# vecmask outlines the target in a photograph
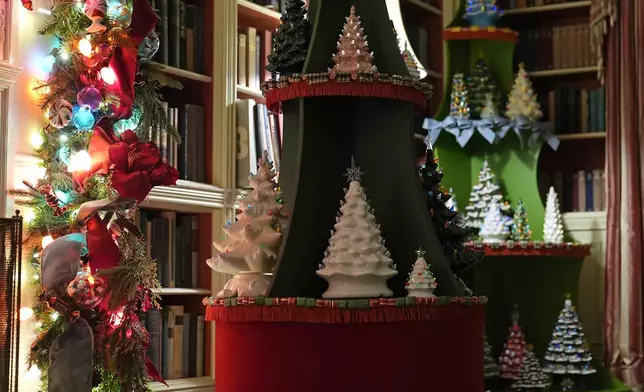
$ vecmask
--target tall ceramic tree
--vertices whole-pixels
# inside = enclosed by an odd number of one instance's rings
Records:
[[[467,86],[465,82],[464,75],[461,73],[457,73],[453,76],[452,85],[452,91],[450,97],[450,116],[459,119],[470,119],[470,111],[469,94]]]
[[[351,6],[350,15],[347,17],[337,44],[337,53],[333,55],[332,59],[334,63],[332,73],[349,73],[353,74],[360,73],[375,73],[377,70],[373,63],[373,54],[369,48],[367,37],[364,33],[361,24],[360,17],[356,15],[355,6]]]
[[[535,121],[540,119],[543,115],[531,82],[526,71],[523,63],[521,63],[515,79],[513,87],[509,95],[505,114],[509,119],[514,120]]]
[[[452,196],[440,185],[444,174],[438,167],[438,160],[434,159],[431,150],[426,151],[427,156],[425,164],[419,168],[419,174],[426,201],[435,230],[445,256],[449,263],[452,270],[457,276],[473,266],[483,258],[484,253],[473,249],[464,245],[474,233],[472,229],[461,226],[458,221],[458,213],[455,209],[448,206],[452,200]]]
[[[282,14],[280,27],[274,35],[273,40],[271,53],[268,57],[267,71],[286,74],[301,72],[307,55],[311,34],[311,27],[310,23],[306,17],[306,10],[304,1],[300,0],[286,0],[285,5],[285,12]]]
[[[36,89],[40,96],[40,106],[48,120],[41,132],[41,145],[34,152],[42,162],[44,177],[36,183],[26,183],[25,189],[13,191],[17,203],[31,208],[32,216],[27,225],[24,249],[35,267],[31,283],[40,299],[33,308],[36,337],[28,354],[29,365],[39,369],[42,383],[40,390],[90,392],[94,386],[100,391],[146,391],[150,380],[163,380],[146,355],[150,337],[137,315],[158,306],[156,264],[147,253],[134,220],[133,208],[157,185],[174,185],[179,173],[163,161],[161,149],[148,141],[165,129],[172,138],[177,136],[166,115],[159,90],[163,86],[176,86],[149,62],[159,41],[152,31],[158,19],[147,0],[135,0],[128,2],[88,0],[84,1],[54,1],[47,20],[39,33],[56,41],[55,46],[43,61],[50,72]],[[125,129],[117,127],[117,122],[129,124]]]

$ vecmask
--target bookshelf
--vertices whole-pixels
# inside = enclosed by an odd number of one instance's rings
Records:
[[[402,0],[412,6],[416,7],[416,8],[425,12],[431,13],[435,15],[439,16],[443,15],[441,9],[430,4],[422,0]]]
[[[602,196],[605,188],[603,173],[605,158],[605,89],[597,79],[596,55],[590,46],[589,19],[590,1],[559,1],[552,4],[527,6],[531,1],[502,1],[500,7],[505,12],[501,22],[520,33],[519,43],[514,53],[515,65],[523,61],[526,66],[544,113],[543,120],[551,123],[561,143],[558,151],[553,151],[548,147],[543,147],[538,161],[539,192],[544,203],[548,187],[553,185],[560,196],[563,212],[576,212],[585,213],[605,210],[605,204]]]

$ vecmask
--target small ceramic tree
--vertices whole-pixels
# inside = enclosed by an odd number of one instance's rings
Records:
[[[463,119],[469,119],[470,115],[470,110],[468,94],[468,90],[462,73],[456,73],[453,78],[450,106],[450,116],[454,118]]]
[[[484,243],[502,243],[506,241],[510,235],[510,231],[509,227],[510,223],[510,219],[502,214],[498,203],[493,199],[490,204],[479,234]]]
[[[542,112],[535,93],[526,71],[523,63],[521,63],[515,80],[513,88],[510,93],[506,110],[506,117],[512,120],[535,121],[539,120],[542,116]]]
[[[414,57],[408,47],[407,43],[405,43],[405,46],[402,52],[403,59],[407,67],[409,73],[412,80],[416,81],[420,79],[420,72],[418,66]]]
[[[486,379],[498,376],[499,374],[499,370],[498,365],[492,355],[492,347],[489,343],[485,334],[484,337],[484,376]]]
[[[485,101],[485,104],[481,112],[481,119],[486,120],[490,120],[495,118],[499,116],[496,105],[491,94],[487,93]]]
[[[354,74],[359,73],[376,73],[377,69],[373,64],[373,54],[369,49],[366,35],[364,35],[360,19],[355,12],[355,6],[351,6],[350,14],[347,18],[337,44],[337,52],[332,58],[335,65],[332,70],[333,73],[341,72]]]
[[[497,184],[496,175],[491,168],[486,158],[478,175],[478,183],[474,185],[470,194],[469,204],[465,208],[465,225],[469,227],[480,229],[482,225],[491,201],[495,200],[500,207],[504,215],[510,214],[510,204],[505,200],[498,183]]]
[[[556,244],[563,243],[564,239],[564,234],[562,218],[559,206],[558,196],[553,187],[550,187],[546,202],[546,208],[544,222],[544,242],[552,244]]]
[[[501,96],[497,88],[496,83],[492,75],[483,58],[481,56],[477,61],[472,74],[467,78],[468,86],[470,108],[472,117],[477,118],[483,118],[482,112],[487,103],[488,94],[490,96],[495,108],[500,110],[501,104]]]
[[[433,293],[437,286],[436,280],[430,269],[430,267],[424,258],[425,252],[424,250],[420,249],[416,251],[418,258],[414,264],[404,288],[408,291],[408,297],[425,298],[436,297]]]
[[[509,334],[504,345],[503,350],[499,359],[499,365],[500,377],[504,379],[516,380],[519,376],[519,372],[525,357],[525,350],[526,344],[525,337],[519,324],[519,312],[516,305],[511,315],[512,323],[509,330]]]
[[[362,173],[352,157],[352,163],[346,175],[350,184],[345,196],[345,201],[341,204],[340,213],[336,220],[327,249],[317,275],[328,281],[329,287],[322,297],[327,298],[364,298],[385,297],[393,295],[392,291],[387,287],[387,280],[398,274],[385,246],[372,210],[366,200],[366,196],[360,181]]]
[[[532,233],[528,219],[527,212],[524,204],[522,199],[518,199],[514,214],[511,230],[511,238],[515,241],[530,241]]]
[[[512,390],[525,391],[541,391],[550,385],[549,377],[543,372],[536,356],[532,350],[532,345],[526,345],[526,351],[523,363],[519,371],[519,377],[512,385]]]
[[[305,16],[307,11],[303,0],[285,0],[285,9],[281,17],[281,23],[279,29],[273,34],[272,50],[268,57],[268,64],[266,68],[269,72],[290,73],[301,72],[307,55],[311,34],[311,26],[309,21]]]

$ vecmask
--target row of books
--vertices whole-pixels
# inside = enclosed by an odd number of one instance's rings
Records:
[[[574,172],[564,172],[558,171],[553,174],[541,174],[539,178],[539,189],[542,194],[545,194],[550,186],[554,187],[559,196],[562,212],[603,211],[606,209],[605,187],[605,174],[603,170],[582,170]]]
[[[558,87],[539,97],[544,114],[544,118],[554,125],[555,132],[559,134],[581,133],[592,132],[605,132],[606,124],[605,86],[593,89],[580,89],[574,88]]]
[[[150,343],[148,347],[148,356],[157,369],[162,375],[164,379],[174,379],[200,377],[204,376],[204,318],[203,314],[184,312],[184,306],[167,306],[160,309],[151,309],[144,313],[140,313],[139,317],[146,327],[150,335]]]
[[[157,261],[157,277],[164,288],[199,288],[198,281],[199,249],[199,216],[166,211],[141,210],[137,212],[136,221],[137,226],[141,228],[144,240],[147,246],[147,254]]]
[[[245,86],[258,91],[262,82],[271,78],[271,73],[265,70],[268,56],[271,50],[272,35],[270,32],[260,31],[253,27],[239,28],[238,39],[237,85]]]
[[[156,29],[160,42],[159,50],[154,57],[154,61],[174,67],[198,73],[204,73],[204,51],[205,47],[204,38],[204,6],[180,0],[150,0],[160,19],[157,25]]]
[[[206,142],[205,111],[203,107],[191,104],[184,104],[177,108],[171,107],[166,102],[164,105],[172,126],[177,130],[181,139],[181,143],[177,143],[168,133],[166,128],[155,132],[150,131],[150,139],[159,147],[162,159],[179,171],[180,179],[204,183],[206,182]]]
[[[519,43],[516,50],[515,61],[524,63],[527,70],[532,71],[585,67],[595,66],[596,58],[590,43],[590,33],[588,24],[579,24],[558,27],[527,30],[521,30],[519,36]]]
[[[258,160],[264,151],[268,151],[268,158],[274,165],[275,170],[279,172],[281,151],[282,131],[280,116],[269,113],[266,106],[262,104],[258,104],[253,100],[238,100],[236,105],[237,121],[237,188],[249,188],[248,177],[250,173],[256,173]]]
[[[569,3],[581,1],[582,0],[502,0],[500,5],[501,9],[516,9],[547,5],[554,4]]]

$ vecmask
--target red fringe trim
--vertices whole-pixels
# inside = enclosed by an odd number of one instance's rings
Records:
[[[516,242],[512,245],[505,244],[500,246],[496,246],[478,243],[470,243],[466,245],[475,250],[483,250],[486,256],[500,257],[517,256],[531,256],[554,257],[584,258],[590,255],[590,244],[547,244],[532,241],[522,244]]]
[[[484,311],[483,306],[462,305],[454,303],[443,306],[382,307],[356,310],[320,307],[274,306],[233,306],[229,307],[217,306],[208,306],[206,310],[206,321],[243,322],[287,322],[333,324],[364,323],[385,323],[431,321],[444,321],[470,317]]]
[[[407,87],[390,83],[376,81],[362,82],[339,82],[335,80],[330,80],[322,83],[309,84],[305,81],[299,82],[293,82],[285,87],[265,91],[266,104],[271,111],[275,112],[279,112],[281,102],[292,99],[303,97],[326,96],[346,96],[386,98],[411,102],[424,109],[427,103],[427,98],[422,92],[410,87]]]
[[[443,30],[443,39],[448,41],[451,40],[490,40],[510,42],[514,44],[518,43],[519,33],[507,28],[501,28],[491,27],[483,29],[484,28],[470,27],[454,27]]]

